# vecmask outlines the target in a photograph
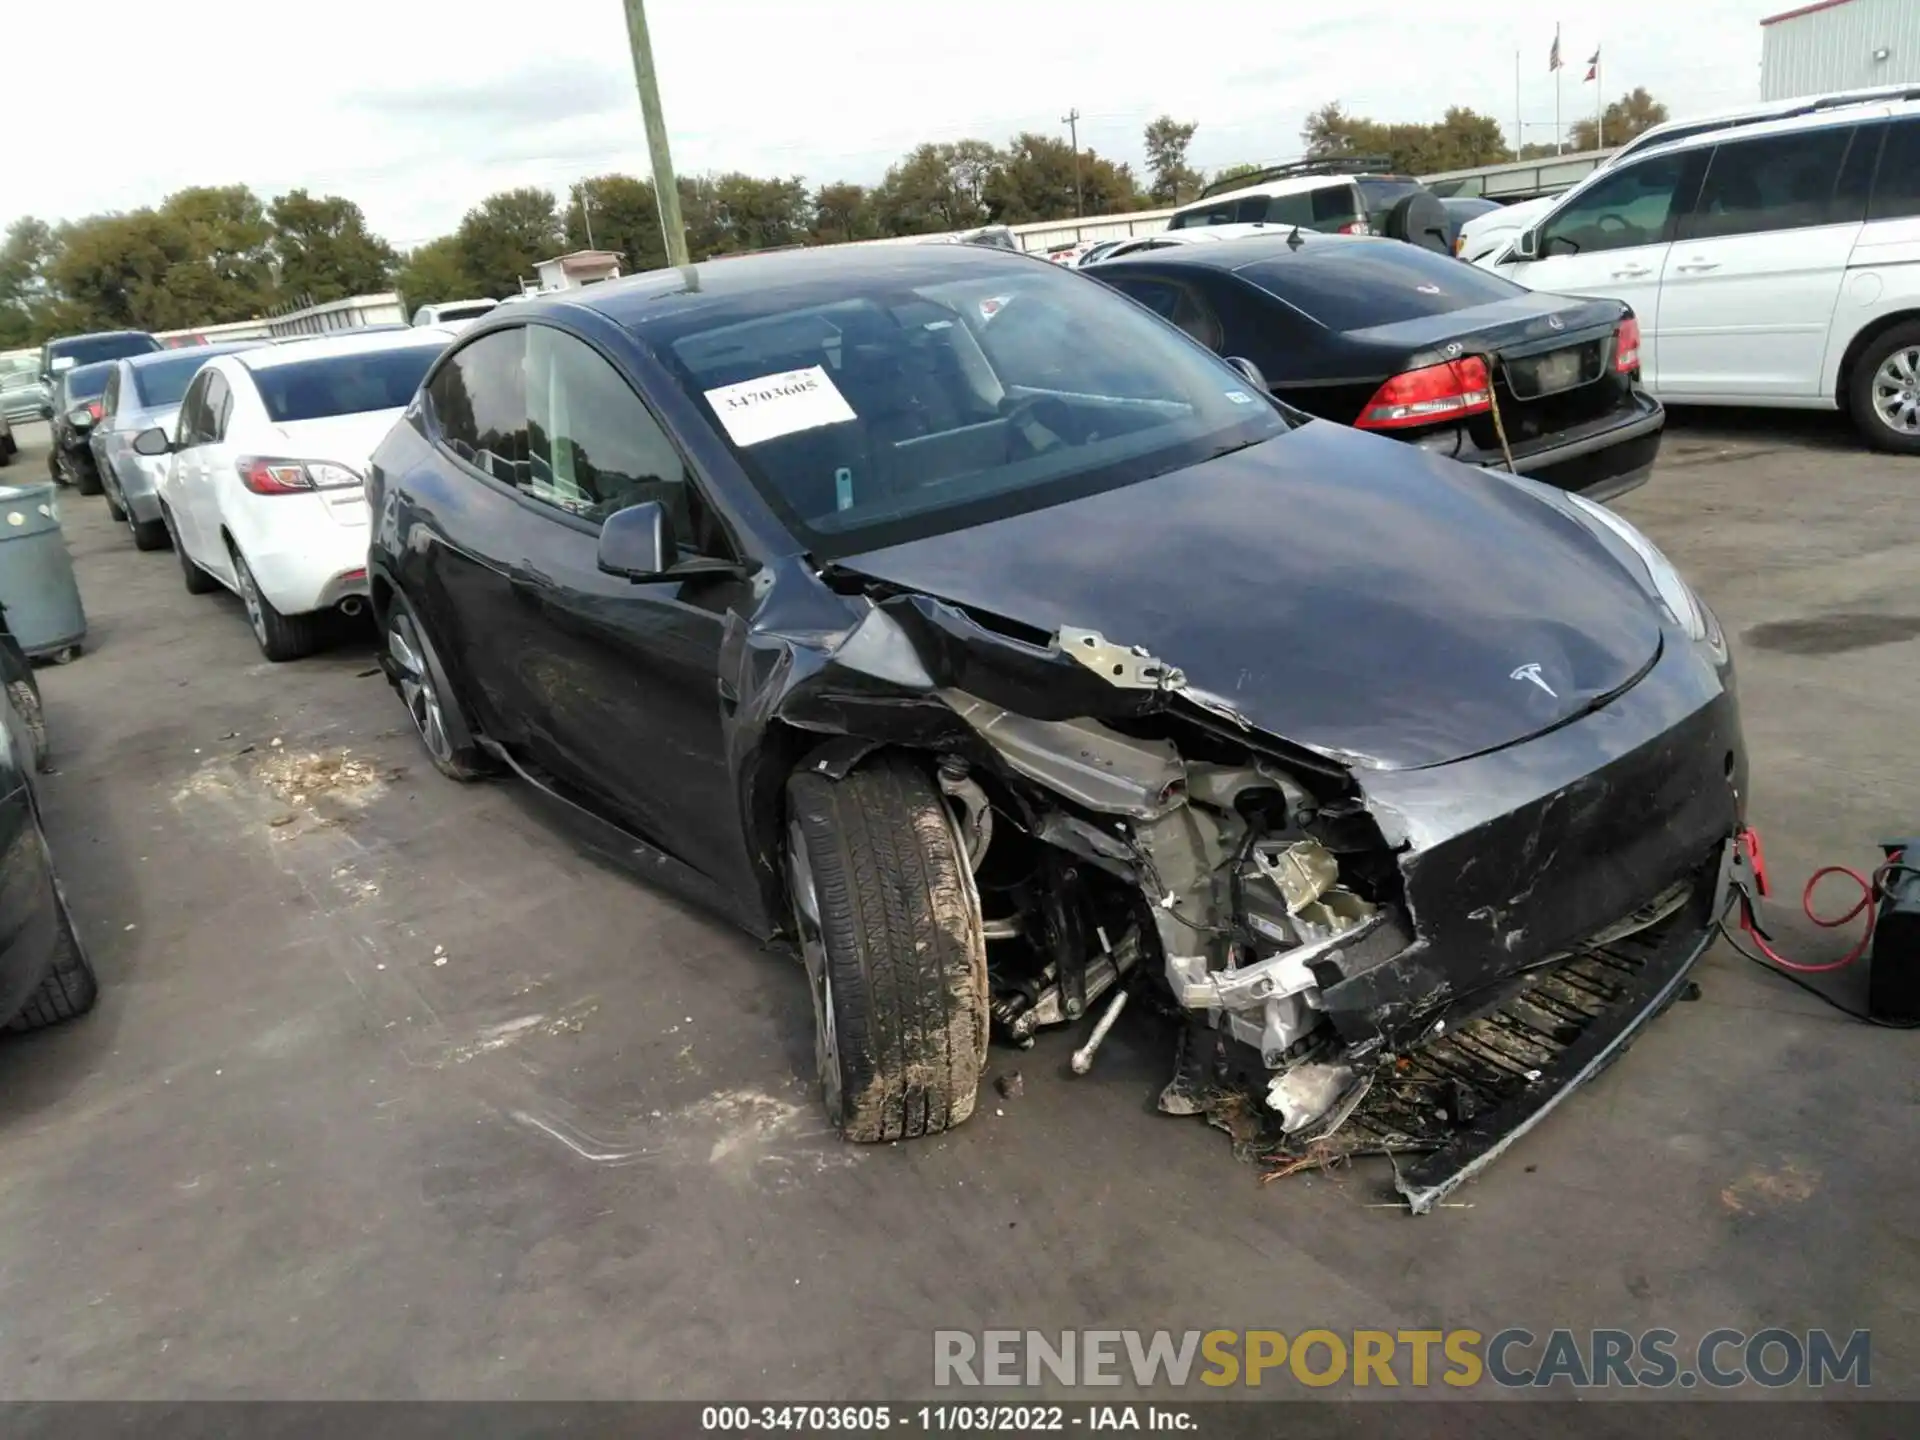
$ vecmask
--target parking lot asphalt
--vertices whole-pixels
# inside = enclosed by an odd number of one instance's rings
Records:
[[[84,656],[40,672],[58,769],[43,787],[52,847],[104,987],[96,1013],[57,1032],[0,1040],[0,1386],[9,1397],[899,1398],[931,1394],[933,1329],[1530,1327],[1872,1329],[1874,1393],[1919,1395],[1920,1243],[1912,1220],[1920,1037],[1858,1025],[1717,946],[1698,972],[1702,998],[1669,1010],[1622,1059],[1429,1218],[1395,1207],[1384,1162],[1263,1185],[1207,1124],[1155,1113],[1169,1048],[1153,1017],[1129,1012],[1090,1077],[1069,1075],[1070,1032],[989,1056],[989,1075],[1021,1075],[1021,1094],[986,1093],[968,1125],[934,1141],[857,1149],[828,1135],[814,1099],[807,995],[797,965],[588,853],[518,785],[455,786],[432,771],[360,634],[293,666],[264,663],[232,596],[188,597],[172,554],[138,554],[98,501],[62,492],[61,509],[91,624]],[[1815,864],[1873,865],[1879,837],[1920,831],[1914,716],[1920,712],[1920,463],[1863,453],[1837,419],[1714,413],[1675,423],[1653,482],[1619,503],[1694,579],[1733,635],[1752,759],[1753,807],[1779,885],[1777,943],[1812,956],[1838,953],[1791,903]],[[44,476],[44,427],[28,426],[10,482]],[[1863,982],[1847,972],[1830,987],[1857,1005]]]

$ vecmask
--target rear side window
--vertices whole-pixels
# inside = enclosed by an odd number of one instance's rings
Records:
[[[1893,219],[1920,215],[1920,117],[1897,120],[1888,127],[1868,211],[1869,220]]]
[[[1263,219],[1269,223],[1297,226],[1304,229],[1334,232],[1357,218],[1353,191],[1347,184],[1322,186],[1313,190],[1273,197],[1268,201]]]
[[[203,393],[204,419],[208,427],[208,439],[218,441],[224,437],[233,404],[231,389],[225,377],[216,371],[209,374],[207,383]]]
[[[1498,302],[1526,293],[1524,288],[1490,272],[1418,246],[1383,240],[1346,243],[1331,241],[1308,246],[1298,254],[1259,260],[1243,267],[1236,273],[1335,332],[1357,330]]]
[[[1231,199],[1224,199],[1201,209],[1176,214],[1170,222],[1168,228],[1175,229],[1236,223],[1258,222],[1266,218],[1270,201],[1266,196],[1255,195]]]
[[[1134,277],[1116,277],[1109,282],[1118,290],[1141,303],[1210,349],[1219,352],[1224,342],[1224,328],[1209,303],[1189,287],[1165,280]]]
[[[461,459],[504,483],[519,486],[525,476],[529,452],[524,328],[493,332],[453,352],[428,387],[428,400],[441,441]]]
[[[1707,239],[1829,224],[1831,202],[1852,132],[1846,127],[1829,127],[1818,130],[1723,143],[1714,149],[1696,206],[1683,224],[1682,234],[1688,239]]]

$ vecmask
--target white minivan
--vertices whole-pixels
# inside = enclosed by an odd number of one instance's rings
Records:
[[[1920,455],[1920,101],[1850,107],[1697,135],[1659,146],[1589,177],[1516,238],[1507,256],[1489,268],[1535,290],[1618,298],[1632,305],[1640,320],[1642,383],[1665,402],[1847,410],[1871,444]]]

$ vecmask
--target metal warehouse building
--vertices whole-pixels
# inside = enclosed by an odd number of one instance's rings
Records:
[[[1762,98],[1769,101],[1847,89],[1912,82],[1920,85],[1920,0],[1818,0],[1763,20]]]

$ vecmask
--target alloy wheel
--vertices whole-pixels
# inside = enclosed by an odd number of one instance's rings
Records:
[[[250,571],[244,560],[236,550],[234,557],[236,574],[240,585],[241,595],[252,627],[261,644],[265,646],[268,642],[262,602]]]
[[[397,669],[397,688],[423,742],[436,761],[448,764],[452,758],[452,748],[444,718],[444,711],[414,628],[405,614],[394,614],[389,622],[387,642],[389,653]]]
[[[796,817],[789,823],[788,850],[791,892],[795,921],[813,1000],[816,1064],[826,1112],[837,1125],[842,1117],[842,1098],[833,995],[827,972],[826,950],[821,931],[818,895],[800,822]]]
[[[1884,360],[1875,374],[1872,389],[1873,406],[1882,424],[1895,433],[1908,436],[1920,436],[1920,345],[1895,351]]]

